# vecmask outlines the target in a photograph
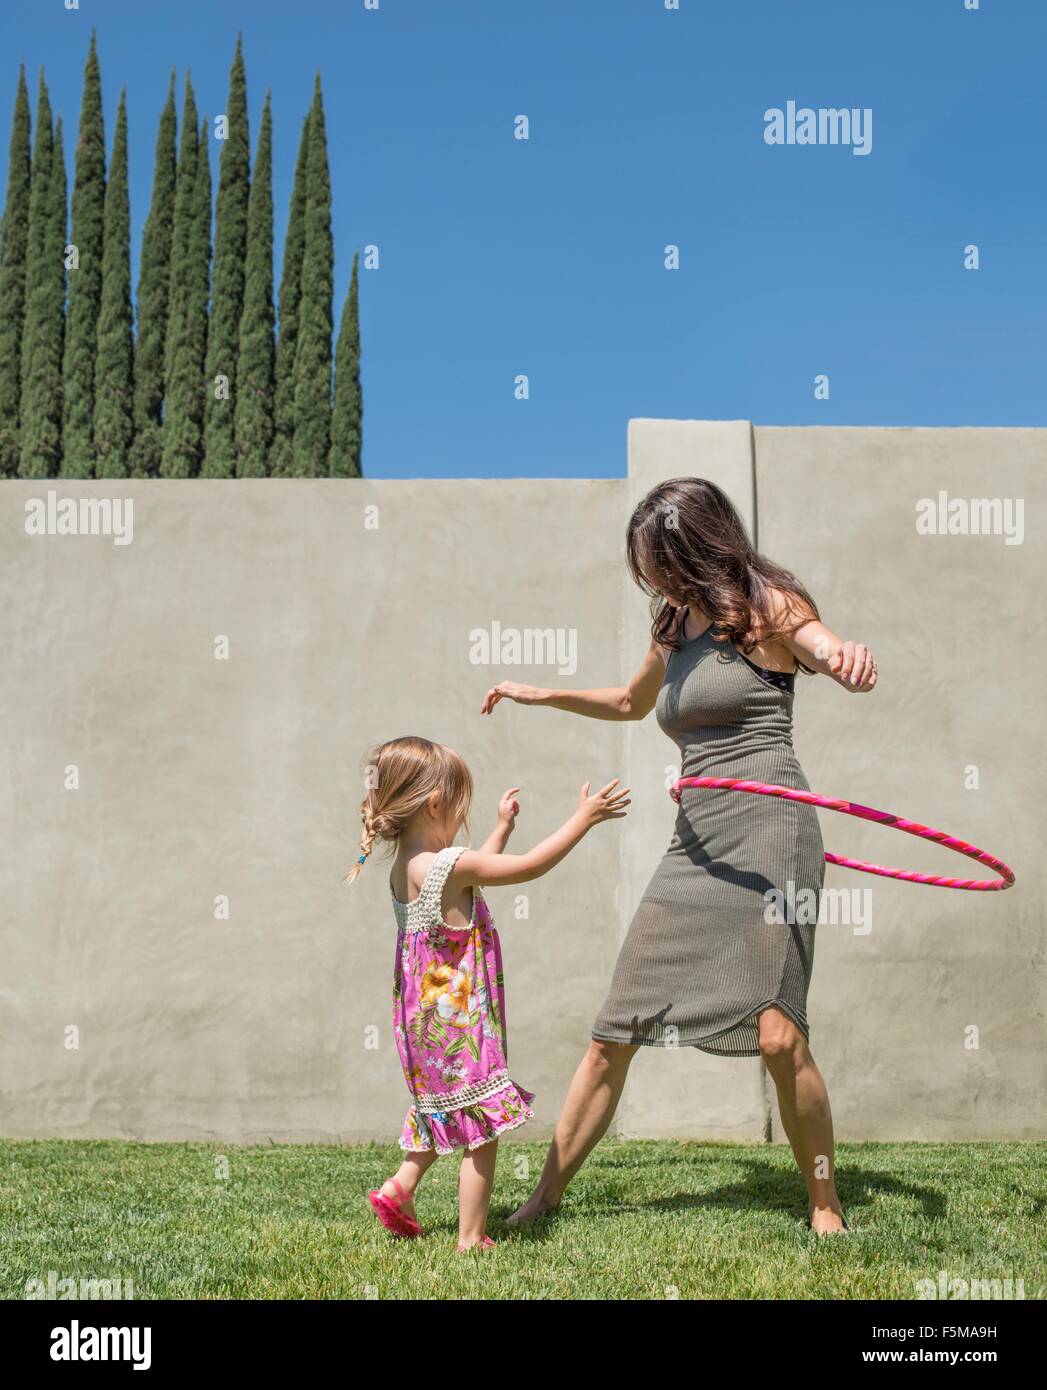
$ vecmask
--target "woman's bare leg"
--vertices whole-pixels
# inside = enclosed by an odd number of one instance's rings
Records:
[[[565,1189],[607,1129],[618,1105],[636,1046],[593,1040],[573,1078],[562,1109],[539,1183],[529,1198],[509,1219],[511,1224],[522,1224],[557,1208]]]
[[[498,1141],[495,1139],[480,1147],[465,1151],[462,1157],[459,1178],[459,1248],[466,1248],[481,1243],[485,1234],[486,1222],[492,1193],[496,1166]]]
[[[807,1183],[812,1230],[819,1234],[839,1233],[843,1230],[842,1212],[835,1185],[833,1124],[827,1089],[803,1034],[794,1022],[778,1009],[770,1008],[758,1015],[760,1052],[776,1087],[781,1118],[796,1161]]]

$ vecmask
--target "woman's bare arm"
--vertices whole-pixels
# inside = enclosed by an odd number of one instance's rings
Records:
[[[654,707],[664,674],[666,661],[661,648],[652,640],[641,666],[626,686],[574,691],[541,688],[510,681],[503,682],[488,691],[482,703],[481,713],[488,715],[503,698],[525,705],[543,705],[588,717],[606,720],[640,720],[646,717]]]
[[[807,666],[829,676],[850,693],[866,693],[875,688],[877,681],[877,667],[871,651],[862,643],[841,639],[820,621],[812,619],[781,640],[788,649]]]

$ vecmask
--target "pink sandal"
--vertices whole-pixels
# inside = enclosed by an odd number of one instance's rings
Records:
[[[368,1196],[371,1205],[383,1227],[395,1236],[407,1239],[419,1238],[423,1233],[418,1221],[402,1210],[402,1203],[407,1199],[401,1184],[396,1178],[389,1179],[396,1191],[396,1197],[390,1197],[378,1189],[369,1192]]]

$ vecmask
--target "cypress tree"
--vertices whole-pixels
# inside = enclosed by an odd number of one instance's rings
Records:
[[[194,365],[195,392],[192,402],[192,416],[196,430],[198,463],[193,473],[200,473],[203,460],[205,412],[209,388],[204,374],[208,333],[209,306],[211,290],[212,230],[212,184],[208,140],[208,122],[206,117],[202,120],[199,136],[193,211],[188,250],[190,276],[188,310],[188,338],[191,361]]]
[[[181,138],[176,175],[175,205],[172,226],[172,245],[169,289],[168,338],[179,324],[174,312],[188,282],[187,259],[189,231],[191,225],[198,147],[197,112],[191,78],[187,72],[182,117]],[[167,390],[170,367],[170,354],[165,353],[165,395]]]
[[[277,347],[275,375],[275,434],[270,456],[269,473],[275,476],[290,476],[293,464],[292,445],[294,429],[294,366],[297,344],[302,265],[304,249],[307,172],[309,148],[309,117],[308,113],[302,127],[284,247],[279,302],[279,337]]]
[[[78,264],[70,273],[64,364],[63,476],[93,477],[92,428],[96,350],[101,295],[105,192],[105,157],[100,72],[93,32],[85,68],[72,201],[72,244],[77,248]]]
[[[97,477],[127,477],[129,470],[129,452],[133,436],[133,343],[130,262],[130,219],[128,182],[126,91],[121,94],[105,200],[102,292],[98,325],[93,440]]]
[[[64,386],[62,376],[66,327],[68,281],[67,252],[69,245],[68,189],[64,152],[64,135],[62,117],[55,119],[51,174],[51,212],[49,232],[50,242],[48,259],[50,292],[49,321],[52,325],[53,355],[57,370],[54,394],[56,402],[55,417],[59,430],[59,472],[61,471],[64,442],[61,433]]]
[[[213,288],[207,344],[207,394],[203,474],[214,477],[232,477],[235,471],[234,418],[237,389],[237,357],[241,319],[244,304],[250,162],[245,73],[242,52],[242,37],[238,37],[230,78],[227,117],[227,138],[223,141],[216,201]],[[228,397],[215,393],[217,375],[228,378]]]
[[[66,181],[60,117],[53,132],[51,110],[44,75],[41,71],[31,174],[27,254],[26,304],[21,363],[21,426],[19,475],[25,478],[57,477],[62,450],[62,371],[65,299]]]
[[[188,344],[190,267],[189,262],[189,242],[194,216],[199,143],[196,106],[191,80],[187,72],[177,171],[170,265],[170,278],[164,360],[165,378],[160,472],[164,477],[188,477],[197,458],[191,447],[191,432],[186,425],[187,414],[191,412],[193,396],[199,385],[199,374],[194,372]]]
[[[9,153],[7,190],[0,249],[0,476],[17,475],[19,460],[19,422],[22,343],[26,293],[26,257],[28,240],[31,168],[30,145],[30,113],[25,71],[21,66],[15,102]]]
[[[294,391],[294,431],[292,449],[292,470],[295,476],[313,476],[325,474],[330,443],[333,310],[333,245],[331,231],[331,196],[321,84],[317,74],[310,124],[301,298],[299,303],[298,338],[293,375]]]
[[[131,455],[131,471],[134,476],[155,476],[159,473],[164,389],[164,356],[171,273],[171,257],[176,185],[176,114],[172,71],[167,101],[161,114],[156,144],[151,206],[144,229],[137,295],[137,339],[134,362],[134,420],[135,434]]]
[[[250,194],[247,230],[244,303],[240,326],[235,407],[236,476],[266,476],[269,450],[273,436],[274,347],[273,266],[272,139],[270,96],[266,96]]]
[[[362,427],[363,404],[360,377],[360,349],[358,255],[354,255],[350,286],[343,309],[336,351],[334,399],[331,428],[330,476],[361,477]]]

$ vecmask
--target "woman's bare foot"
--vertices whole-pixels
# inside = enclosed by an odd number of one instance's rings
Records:
[[[536,1190],[525,1203],[507,1218],[507,1224],[514,1226],[524,1225],[556,1212],[559,1208],[559,1201],[554,1202],[542,1196],[540,1192]]]
[[[834,1234],[845,1234],[849,1233],[847,1225],[841,1209],[837,1206],[826,1206],[816,1205],[809,1211],[808,1224],[813,1232],[820,1236]]]

